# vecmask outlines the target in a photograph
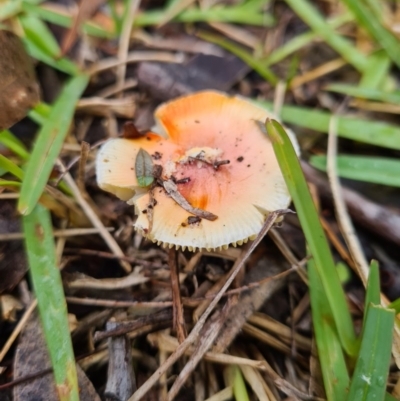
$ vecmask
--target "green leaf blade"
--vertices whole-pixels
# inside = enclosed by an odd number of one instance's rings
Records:
[[[79,75],[72,78],[65,86],[62,92],[52,108],[48,118],[40,130],[31,155],[28,162],[25,177],[21,189],[21,193],[18,205],[18,209],[21,214],[28,214],[33,210],[45,187],[69,129],[74,113],[76,103],[86,87],[89,79],[87,75]]]
[[[299,161],[289,138],[285,131],[277,121],[269,120],[266,124],[267,133],[272,142],[273,148],[294,204],[310,250],[333,314],[337,330],[343,347],[349,355],[354,355],[357,351],[357,346],[352,319],[347,304],[344,292],[337,273],[328,243],[323,230],[314,204],[301,168]]]
[[[334,318],[331,310],[313,259],[310,259],[308,266],[308,271],[310,298],[315,339],[326,393],[328,401],[340,401],[345,398],[350,381],[344,356],[334,323]]]
[[[56,258],[50,213],[44,207],[37,205],[30,215],[23,217],[23,224],[27,253],[33,285],[38,304],[41,321],[43,326],[44,334],[49,352],[60,400],[65,401],[79,401],[79,395],[76,368],[69,330],[66,305],[60,273],[56,265]]]
[[[372,157],[339,155],[337,158],[338,173],[340,177],[366,182],[391,186],[396,187],[400,187],[400,161],[394,159],[378,157]],[[310,159],[310,163],[313,167],[326,172],[327,168],[326,165],[327,156],[312,156]]]
[[[337,116],[338,126],[338,136],[369,144],[394,149],[400,150],[400,126],[395,125],[382,122],[344,116]],[[329,130],[329,124],[332,114],[324,111],[314,110],[310,108],[287,105],[283,105],[281,112],[281,117],[284,122],[311,129],[327,134]],[[272,111],[273,107],[271,102],[260,101],[254,102]]]
[[[383,400],[385,396],[386,386],[389,369],[395,315],[393,311],[377,305],[370,305],[367,312],[366,322],[364,327],[360,351],[351,383],[348,396],[346,401],[368,401]]]

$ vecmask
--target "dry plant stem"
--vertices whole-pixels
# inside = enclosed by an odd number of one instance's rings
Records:
[[[271,229],[269,233],[270,238],[272,239],[277,247],[285,258],[292,266],[297,266],[296,270],[300,277],[304,283],[308,284],[307,274],[304,268],[304,265],[307,260],[299,261],[289,247],[278,231],[275,229]]]
[[[352,223],[346,208],[345,202],[342,194],[336,166],[337,146],[337,121],[336,117],[332,117],[329,126],[328,146],[327,155],[327,172],[329,179],[338,222],[344,238],[357,269],[358,274],[364,285],[366,287],[369,271],[368,263],[366,260]]]
[[[170,275],[172,295],[173,305],[173,327],[176,331],[179,343],[183,342],[187,336],[187,332],[185,324],[182,301],[181,299],[178,267],[177,258],[177,251],[173,248],[169,250],[169,259]]]
[[[66,229],[54,230],[53,235],[56,237],[72,237],[74,236],[98,234],[101,231],[97,228],[79,228],[75,229]],[[24,239],[24,233],[9,233],[7,234],[0,234],[0,242],[9,241],[19,240]],[[115,229],[111,227],[104,227],[106,231],[112,231]]]
[[[77,185],[81,192],[85,192],[85,168],[87,160],[90,150],[90,145],[88,142],[82,141],[81,146],[81,150],[79,162],[79,166],[77,180]]]
[[[139,7],[140,0],[130,0],[125,3],[127,10],[124,11],[128,13],[124,20],[118,48],[118,59],[121,64],[117,70],[117,87],[122,87],[125,79],[126,70],[126,66],[130,41],[131,33],[135,16]]]
[[[20,193],[1,193],[0,195],[0,199],[19,199],[20,195]]]
[[[82,278],[74,280],[66,284],[66,287],[70,289],[91,289],[108,290],[112,290],[132,287],[149,281],[149,278],[143,276],[135,272],[121,278],[96,279],[91,277]]]
[[[184,9],[188,7],[193,3],[194,3],[194,0],[180,0],[179,2],[175,2],[171,7],[169,7],[164,16],[157,26],[156,28],[158,29],[163,26],[171,20],[177,15],[181,13]]]
[[[118,244],[112,236],[106,229],[101,221],[84,197],[72,177],[68,172],[64,177],[66,182],[72,191],[75,198],[79,204],[82,208],[88,218],[97,229],[111,251],[117,256],[125,256]],[[120,260],[120,264],[123,269],[128,273],[132,271],[130,264],[125,261]],[[59,159],[59,164],[64,172],[65,168]]]
[[[257,36],[252,34],[246,29],[240,28],[232,24],[217,22],[208,22],[208,25],[222,33],[226,36],[234,40],[239,43],[243,44],[254,50],[260,45],[260,40]]]
[[[310,400],[317,400],[318,398],[300,391],[289,382],[284,379],[277,373],[275,371],[265,359],[257,347],[251,345],[252,352],[256,360],[263,362],[265,369],[267,373],[272,379],[277,387],[283,392],[287,395],[295,398],[293,399]]]
[[[357,271],[355,264],[348,251],[332,229],[331,225],[330,224],[325,218],[320,215],[320,221],[326,234],[327,234],[328,238],[339,254],[344,261],[355,271]]]
[[[231,275],[199,320],[183,343],[180,344],[172,355],[167,360],[164,364],[157,369],[154,373],[134,394],[128,401],[139,401],[155,384],[159,380],[160,376],[168,370],[184,353],[189,346],[197,341],[202,328],[205,324],[206,320],[220,300],[225,291],[227,290],[253,251],[273,225],[278,217],[291,211],[286,209],[287,210],[279,210],[270,213],[262,229],[255,240],[250,245],[242,254],[235,264]]]
[[[117,94],[123,91],[137,87],[138,83],[137,79],[129,78],[127,79],[126,79],[121,87],[120,88],[117,84],[111,85],[97,92],[96,91],[96,96],[104,98],[112,96]]]
[[[263,363],[258,361],[247,358],[243,358],[229,354],[222,353],[218,353],[213,351],[209,351],[204,354],[204,360],[217,364],[231,365],[234,364],[239,365],[243,365],[253,367],[258,370],[265,371],[267,370]],[[158,348],[163,351],[170,353],[174,352],[178,345],[179,345],[175,337],[168,336],[164,333],[159,332],[157,333],[152,333],[148,335],[148,340],[153,346]],[[191,356],[195,351],[195,347],[190,347],[185,351],[185,355]]]
[[[4,356],[5,356],[15,340],[22,330],[28,320],[35,309],[37,305],[37,301],[36,299],[32,301],[30,305],[26,310],[24,314],[13,331],[5,344],[0,352],[0,362],[3,360]]]
[[[310,71],[309,71],[302,75],[294,78],[291,82],[290,87],[293,90],[306,83],[314,80],[332,72],[346,65],[348,61],[346,61],[341,58],[337,58],[326,63]]]
[[[287,83],[283,81],[279,81],[277,85],[274,93],[273,112],[278,118],[279,118],[284,100],[287,87]]]
[[[78,297],[67,296],[65,300],[69,303],[92,306],[104,307],[113,308],[125,308],[129,307],[142,308],[164,308],[173,306],[171,301],[162,301],[158,302],[154,301],[147,302],[129,301],[119,301],[103,299],[80,298]]]
[[[94,64],[88,71],[89,75],[93,75],[108,69],[112,68],[117,67],[123,64],[139,62],[148,61],[162,62],[177,63],[181,63],[185,60],[182,55],[169,52],[153,51],[136,51],[128,54],[126,59],[122,61],[116,58],[108,58]]]
[[[225,274],[206,292],[205,297],[206,299],[200,303],[193,313],[193,319],[196,323],[198,321],[200,317],[210,304],[215,294],[217,294],[223,286],[227,279],[229,275],[229,272]]]
[[[188,362],[187,362],[169,391],[167,400],[172,401],[175,397],[190,375],[194,370],[205,354],[212,345],[220,332],[222,327],[233,304],[237,302],[237,298],[234,296],[234,300],[230,297],[221,311],[216,311],[206,324],[204,325],[198,344],[197,344],[191,357]]]

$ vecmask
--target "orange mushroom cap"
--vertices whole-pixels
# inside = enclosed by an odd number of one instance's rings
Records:
[[[192,250],[225,248],[231,245],[240,245],[258,234],[269,212],[288,207],[290,197],[270,141],[262,128],[266,119],[273,117],[268,111],[240,97],[232,97],[213,91],[205,91],[181,97],[161,105],[155,112],[156,124],[154,132],[137,139],[112,139],[105,143],[98,153],[96,165],[98,183],[100,187],[135,205],[137,217],[134,227],[153,241],[166,246]],[[163,171],[159,186],[143,188],[139,186],[135,171],[135,161],[140,148],[146,151],[153,157],[153,163],[162,166]],[[176,192],[193,207],[209,212],[218,217],[214,220],[208,220],[194,215],[181,206],[166,189],[175,185]],[[298,146],[294,136],[289,133],[296,150]],[[149,206],[151,210],[152,224],[149,217]]]

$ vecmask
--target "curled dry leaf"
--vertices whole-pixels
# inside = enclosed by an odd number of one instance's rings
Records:
[[[26,53],[22,43],[18,37],[9,31],[4,30],[0,30],[0,47],[1,51],[0,64],[0,130],[6,129],[25,117],[29,109],[39,102],[39,88],[35,78],[34,69],[31,59]]]
[[[256,236],[261,229],[266,218],[270,212],[288,207],[290,197],[270,141],[260,127],[266,119],[272,117],[268,111],[240,97],[231,97],[219,92],[205,91],[182,97],[161,105],[155,112],[156,126],[153,131],[134,139],[118,138],[112,139],[105,143],[98,154],[96,163],[97,179],[100,187],[135,205],[137,217],[134,227],[154,242],[171,247],[175,246],[191,250],[225,248],[230,244],[239,245]],[[145,150],[162,172],[161,179],[157,179],[158,186],[144,189],[142,180],[148,173],[151,161],[143,162],[139,156],[140,151]],[[197,217],[195,224],[189,224],[191,214]],[[152,205],[151,220],[148,213],[148,205]],[[292,138],[295,148],[298,143]],[[140,165],[141,170],[135,171]]]

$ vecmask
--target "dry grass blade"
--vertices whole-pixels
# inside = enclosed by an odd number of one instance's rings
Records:
[[[183,308],[180,290],[179,273],[178,269],[177,252],[173,247],[169,252],[169,260],[170,274],[173,305],[173,327],[177,332],[177,336],[179,343],[183,342],[187,336],[187,332],[185,324]]]
[[[224,293],[229,287],[255,248],[273,225],[277,218],[281,215],[289,212],[289,210],[281,210],[270,213],[261,231],[257,237],[242,254],[235,264],[232,272],[225,284],[208,307],[190,333],[184,342],[180,344],[172,355],[167,360],[164,364],[157,369],[153,374],[134,394],[128,401],[138,401],[146,394],[149,389],[153,387],[158,380],[160,376],[164,373],[184,354],[185,350],[197,340],[204,325],[206,320],[222,297]]]
[[[114,58],[105,59],[94,64],[92,66],[88,71],[89,75],[93,75],[103,71],[109,69],[130,63],[134,63],[146,61],[164,62],[171,63],[181,63],[184,61],[184,57],[180,54],[170,53],[172,52],[150,51],[134,51],[136,52],[129,53],[126,58],[122,60]],[[123,83],[118,89],[119,92],[122,89]]]
[[[126,66],[130,41],[133,24],[138,8],[139,8],[140,0],[130,0],[124,3],[126,8],[125,13],[125,17],[123,23],[122,30],[119,42],[118,53],[118,60],[122,63],[118,66],[117,73],[117,87],[122,87],[125,79],[126,70]]]
[[[109,290],[127,288],[141,284],[149,281],[149,278],[145,277],[137,272],[133,272],[128,275],[124,277],[120,278],[96,279],[90,277],[84,278],[80,278],[67,283],[65,287],[72,289],[88,289]]]
[[[100,230],[97,228],[79,228],[75,229],[71,228],[72,229],[66,229],[54,230],[53,235],[56,237],[71,237],[85,235],[99,234]],[[0,242],[9,241],[20,240],[24,238],[24,233],[8,233],[6,234],[0,234]],[[106,231],[111,231],[114,229],[111,227],[105,227]]]
[[[331,188],[339,225],[350,252],[356,265],[358,274],[364,285],[366,287],[369,271],[368,263],[366,260],[359,241],[347,211],[340,187],[340,183],[338,178],[336,165],[337,143],[337,121],[335,117],[332,117],[330,127],[328,141],[328,158],[327,162],[328,166],[328,175],[330,182]]]

